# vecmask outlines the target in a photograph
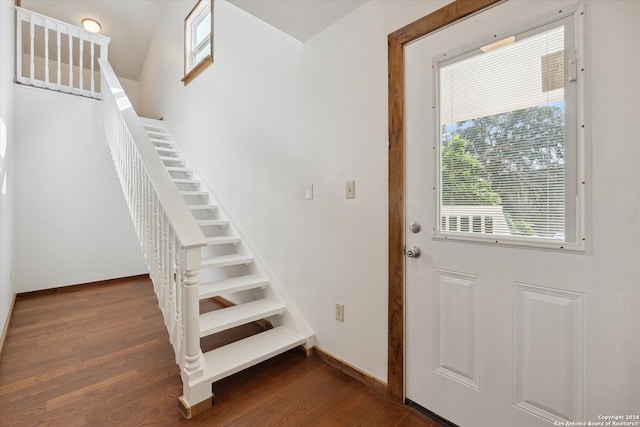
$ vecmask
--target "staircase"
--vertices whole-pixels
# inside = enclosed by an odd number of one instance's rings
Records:
[[[138,118],[108,61],[100,60],[102,96],[105,114],[105,132],[114,162],[145,258],[181,374],[184,394],[179,398],[179,407],[187,419],[213,405],[213,385],[217,381],[300,345],[309,350],[313,345],[314,336],[309,326],[260,258],[256,258],[247,240],[232,223],[169,134],[162,121]],[[201,348],[202,339],[238,326],[258,321],[269,326],[263,332],[218,348]],[[200,312],[201,300],[217,297],[226,304],[225,308],[207,312]]]
[[[285,325],[277,325],[280,320],[272,316],[283,316],[287,310],[286,305],[277,299],[263,295],[270,282],[255,268],[253,256],[242,251],[242,239],[234,233],[229,221],[225,218],[210,192],[205,189],[180,149],[168,133],[162,121],[140,118],[150,140],[197,223],[205,236],[207,244],[202,250],[200,277],[208,279],[198,284],[199,299],[222,297],[243,302],[232,306],[199,315],[199,337],[203,338],[237,326],[263,319],[270,318],[276,326],[261,333],[204,353],[207,369],[206,376],[214,382],[307,342],[306,336]]]

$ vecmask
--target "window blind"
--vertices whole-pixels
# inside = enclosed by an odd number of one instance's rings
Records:
[[[512,37],[496,49],[481,49],[438,63],[438,79],[440,139],[440,231],[483,234],[499,234],[565,240],[565,44],[564,27],[560,21],[553,25]]]

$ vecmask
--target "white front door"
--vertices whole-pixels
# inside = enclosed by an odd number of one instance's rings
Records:
[[[632,74],[606,75],[599,58],[606,57],[623,65],[638,64],[638,41],[621,39],[622,48],[596,41],[610,30],[638,36],[633,17],[638,17],[638,3],[630,1],[590,2],[576,13],[578,44],[586,39],[590,58],[572,58],[572,52],[565,52],[567,70],[565,92],[573,90],[571,85],[585,84],[593,100],[592,112],[578,127],[592,136],[585,148],[594,143],[593,160],[586,159],[577,173],[567,162],[564,178],[579,177],[570,187],[582,187],[586,207],[576,221],[585,221],[585,236],[574,236],[579,243],[586,242],[586,251],[559,249],[566,234],[557,232],[535,247],[500,238],[499,221],[512,231],[516,222],[508,207],[501,216],[478,212],[479,206],[465,206],[454,220],[447,206],[438,210],[440,178],[438,171],[438,106],[435,59],[448,52],[462,51],[496,35],[496,41],[516,30],[529,30],[576,4],[571,1],[525,1],[511,0],[405,46],[406,224],[406,250],[414,257],[406,259],[405,308],[405,398],[462,427],[529,427],[565,425],[566,420],[601,425],[616,419],[640,426],[640,332],[638,317],[640,310],[640,252],[638,242],[640,225],[637,190],[640,167],[630,171],[624,153],[638,156],[637,123],[615,121],[617,114],[629,119],[638,112],[637,98],[615,95],[618,81]],[[614,143],[628,169],[621,171],[601,144]],[[472,233],[496,232],[499,243],[473,238]],[[567,148],[566,156],[574,155],[581,162],[589,151],[587,147],[578,155]],[[639,89],[634,77],[625,83],[632,92]],[[623,141],[620,127],[636,136]],[[467,231],[460,240],[451,230]],[[576,209],[568,196],[567,211]],[[412,223],[422,225],[419,231],[409,229]],[[606,49],[616,49],[619,58]],[[415,258],[414,246],[422,252]],[[563,106],[570,116],[572,107]]]

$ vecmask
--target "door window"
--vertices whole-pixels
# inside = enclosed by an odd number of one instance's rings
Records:
[[[456,54],[444,54],[435,59],[437,134],[438,192],[437,237],[523,245],[537,245],[560,249],[583,249],[585,240],[581,211],[584,180],[579,178],[583,168],[579,163],[581,147],[578,117],[579,102],[577,56],[573,15],[523,32],[499,37],[472,50]]]

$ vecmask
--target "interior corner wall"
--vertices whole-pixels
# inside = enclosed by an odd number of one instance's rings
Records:
[[[387,291],[388,282],[387,169],[387,34],[442,6],[447,1],[395,2],[371,1],[303,44],[223,0],[216,0],[214,15],[214,63],[185,88],[180,80],[183,74],[183,20],[194,2],[167,2],[163,17],[156,30],[139,81],[139,104],[142,115],[165,119],[168,128],[211,189],[314,329],[318,347],[382,381],[387,381]],[[356,199],[345,199],[346,180],[356,180]],[[345,322],[335,321],[335,303],[345,304]],[[305,186],[313,185],[313,200],[305,199]]]
[[[138,109],[138,83],[137,81],[121,77],[117,77],[125,93],[129,99],[133,107],[136,112]]]
[[[14,212],[14,289],[17,293],[104,280],[147,273],[141,251],[110,154],[102,126],[102,103],[88,98],[17,85],[14,89],[14,117],[16,142]]]
[[[13,87],[13,50],[14,24],[13,1],[7,0],[0,0],[0,334],[3,331],[10,314],[10,309],[14,293],[12,282],[12,271],[13,250],[12,246],[13,238],[13,202],[14,150]]]

